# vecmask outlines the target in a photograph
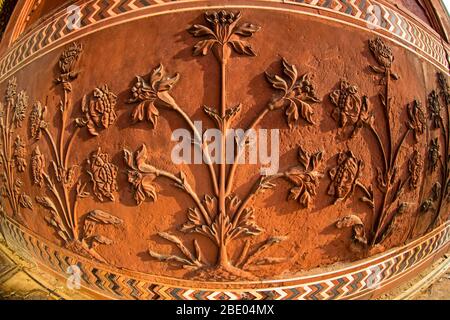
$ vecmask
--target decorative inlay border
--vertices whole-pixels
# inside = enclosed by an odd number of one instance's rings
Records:
[[[69,15],[64,8],[29,31],[16,41],[0,61],[0,82],[16,71],[18,67],[24,65],[31,57],[70,36],[82,33],[106,20],[118,17],[125,19],[127,15],[133,18],[146,16],[146,8],[156,8],[161,7],[165,10],[175,9],[180,6],[188,6],[190,2],[195,7],[206,1],[196,0],[171,1],[167,0],[113,0],[109,1],[97,0],[78,2],[81,12],[81,29],[68,30],[66,23]],[[252,1],[252,7],[264,6],[289,5],[292,10],[301,12],[308,8],[320,9],[318,14],[310,12],[308,14],[322,17],[326,16],[326,12],[336,13],[340,16],[348,17],[359,26],[363,26],[366,29],[389,34],[421,55],[447,72],[449,67],[445,48],[438,36],[428,31],[410,19],[375,0],[349,0],[345,1],[315,0],[297,0],[293,1],[277,0]],[[345,19],[333,19],[345,23]],[[374,9],[378,14],[370,14]],[[235,6],[239,6],[238,1]]]
[[[354,299],[378,290],[408,273],[419,267],[448,245],[450,240],[450,221],[442,225],[423,237],[404,246],[390,251],[383,255],[360,262],[352,264],[348,267],[330,272],[300,277],[293,279],[240,283],[207,283],[168,278],[164,281],[154,281],[150,275],[114,268],[98,263],[93,262],[50,243],[8,219],[2,220],[1,224],[8,241],[19,254],[25,255],[30,259],[60,275],[66,275],[67,268],[72,265],[76,265],[82,270],[82,287],[98,295],[114,299],[176,299],[199,300],[224,300],[235,299],[262,300],[266,299],[287,300]],[[175,281],[180,285],[166,284]],[[208,285],[213,287],[206,289]]]

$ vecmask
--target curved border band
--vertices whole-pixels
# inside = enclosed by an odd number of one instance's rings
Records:
[[[91,261],[52,244],[8,218],[2,220],[1,226],[12,249],[28,260],[35,262],[55,276],[62,277],[66,274],[68,266],[77,265],[82,271],[82,289],[92,296],[110,299],[158,299],[219,300],[238,299],[261,300],[267,299],[284,300],[352,299],[370,296],[377,292],[383,292],[388,286],[421,269],[450,247],[450,220],[426,235],[402,247],[390,250],[382,255],[364,260],[330,272],[320,273],[291,279],[241,283],[237,282],[205,282],[159,277],[112,267]]]
[[[21,36],[8,50],[0,61],[0,83],[29,63],[46,53],[87,34],[126,22],[151,16],[204,8],[225,7],[265,9],[286,11],[314,16],[357,27],[381,35],[414,52],[443,71],[448,73],[449,67],[446,50],[441,39],[434,33],[426,29],[393,9],[374,0],[348,0],[344,1],[326,0],[297,0],[293,1],[279,0],[256,0],[238,1],[225,5],[215,6],[214,1],[198,0],[181,0],[177,1],[161,0],[113,0],[109,1],[97,0],[85,1],[81,0],[76,3],[80,8],[81,15],[80,28],[71,30],[67,26],[68,17],[71,13],[62,8]]]

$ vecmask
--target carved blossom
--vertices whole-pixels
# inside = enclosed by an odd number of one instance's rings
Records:
[[[368,112],[367,97],[361,98],[358,92],[358,87],[355,85],[351,85],[347,80],[341,80],[340,85],[340,89],[333,91],[330,95],[330,99],[335,107],[332,113],[332,117],[338,123],[338,127],[341,128],[350,125],[354,127],[352,134],[353,137],[359,128],[363,127],[364,124],[369,124],[372,119]]]
[[[442,95],[447,106],[450,104],[450,93],[449,86],[448,84],[446,75],[442,72],[439,72],[438,75],[438,81],[441,91],[441,95]]]
[[[432,173],[433,172],[437,169],[439,160],[441,156],[440,155],[440,148],[438,138],[437,138],[430,140],[430,144],[428,152],[428,157],[429,169]]]
[[[172,88],[180,78],[178,73],[171,77],[167,76],[167,75],[162,64],[161,64],[152,71],[148,82],[143,78],[139,76],[136,76],[137,81],[133,86],[131,90],[132,96],[127,103],[138,103],[131,115],[134,122],[142,121],[145,119],[151,123],[155,128],[159,116],[159,112],[158,108],[164,108],[173,109],[177,107],[177,105],[175,101],[169,93]]]
[[[33,151],[31,159],[31,164],[33,183],[38,185],[42,187],[44,182],[45,166],[45,158],[44,154],[42,154],[38,146],[37,145]]]
[[[17,136],[14,143],[14,151],[13,153],[14,163],[16,167],[18,172],[24,172],[26,168],[27,165],[25,157],[26,155],[25,143],[21,138],[20,136]]]
[[[209,26],[194,24],[188,31],[195,37],[206,37],[206,39],[197,42],[194,48],[194,55],[201,55],[205,56],[216,44],[221,45],[224,49],[223,51],[217,50],[216,54],[220,60],[227,58],[230,52],[230,48],[238,54],[242,55],[255,56],[256,54],[251,45],[246,41],[240,39],[240,37],[250,37],[261,28],[260,27],[250,23],[245,23],[238,25],[241,16],[240,12],[235,13],[222,10],[217,12],[205,12],[205,19],[209,24]],[[224,53],[225,57],[221,55]]]
[[[421,174],[421,173],[423,166],[423,161],[420,154],[418,150],[414,150],[413,154],[409,160],[408,163],[408,169],[410,177],[410,179],[409,184],[411,189],[417,189]]]
[[[114,192],[118,190],[117,183],[117,177],[118,167],[110,162],[109,155],[101,152],[101,148],[99,147],[96,152],[92,153],[90,159],[88,160],[89,170],[88,172],[91,178],[93,185],[93,191],[97,198],[102,202],[104,196],[112,201],[115,201]]]
[[[360,177],[361,171],[364,165],[363,161],[356,158],[351,150],[344,152],[340,152],[337,159],[337,166],[329,171],[329,174],[331,181],[330,185],[328,189],[328,195],[332,196],[337,200],[334,202],[342,201],[348,198],[355,188],[358,178]]]
[[[409,121],[408,119],[407,125],[410,130],[413,130],[414,136],[416,141],[418,141],[418,137],[424,133],[426,124],[425,116],[423,111],[421,105],[420,101],[416,100],[413,101],[415,102],[407,104],[407,110]]]
[[[310,153],[306,151],[301,147],[299,147],[298,154],[298,160],[302,167],[295,167],[287,171],[285,175],[288,180],[296,186],[292,188],[290,188],[288,200],[297,200],[302,206],[309,207],[313,198],[316,196],[320,179],[323,175],[318,169],[323,160],[323,152],[319,151],[314,153]]]
[[[38,101],[34,103],[33,108],[30,114],[30,137],[36,140],[39,140],[42,134],[42,130],[46,129],[48,126],[48,124],[45,119],[47,112],[47,108],[46,106],[42,107],[41,103]]]
[[[16,128],[22,127],[22,123],[25,118],[26,110],[28,106],[28,97],[25,91],[20,91],[15,102],[13,106],[13,113],[12,120]]]
[[[60,76],[56,79],[56,83],[62,83],[65,90],[71,91],[71,86],[69,82],[75,80],[80,72],[75,72],[75,67],[78,60],[83,49],[82,45],[75,42],[73,42],[69,47],[65,49],[61,55],[58,63],[60,71]]]
[[[428,97],[428,103],[430,114],[430,118],[433,124],[433,128],[436,129],[440,128],[442,120],[441,113],[441,106],[439,101],[439,97],[436,91],[432,90]]]
[[[12,77],[12,78],[8,80],[7,86],[5,92],[5,99],[6,103],[13,104],[15,100],[17,93],[17,79],[16,77]]]
[[[153,182],[157,176],[157,169],[151,166],[146,163],[147,157],[147,149],[145,145],[142,145],[141,148],[133,153],[125,148],[124,153],[125,161],[128,167],[128,180],[134,190],[134,198],[139,206],[147,197],[155,201],[157,197],[156,188]]]
[[[392,50],[380,37],[376,37],[376,38],[369,40],[369,48],[375,58],[379,64],[385,68],[390,68],[394,60],[394,58]]]
[[[352,227],[352,240],[357,243],[365,246],[367,243],[367,239],[366,237],[364,225],[362,221],[358,216],[354,215],[350,215],[340,218],[336,223],[336,227],[339,229],[345,228]]]
[[[270,110],[279,109],[285,107],[285,113],[288,126],[291,128],[296,124],[300,117],[309,123],[314,124],[312,116],[314,115],[314,111],[311,105],[313,103],[321,102],[317,96],[315,86],[313,82],[313,75],[309,73],[299,76],[297,69],[295,65],[291,65],[284,59],[282,59],[282,65],[284,74],[287,76],[287,79],[282,76],[276,75],[272,75],[266,72],[266,77],[267,79],[275,89],[282,91],[282,95],[273,98],[269,106]]]
[[[102,128],[106,129],[116,121],[117,117],[115,109],[117,101],[117,96],[110,90],[106,84],[94,89],[92,98],[87,102],[86,94],[82,100],[82,111],[84,115],[84,118],[77,118],[76,122],[78,126],[82,127],[86,126],[90,134],[96,136],[99,134],[96,128]]]

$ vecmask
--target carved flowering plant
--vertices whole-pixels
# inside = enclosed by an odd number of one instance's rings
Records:
[[[290,64],[284,59],[282,59],[283,72],[286,77],[278,75],[272,75],[266,72],[266,77],[275,89],[282,91],[282,95],[273,98],[269,106],[270,110],[285,108],[285,113],[288,126],[293,129],[300,117],[310,124],[314,124],[313,117],[314,113],[313,106],[310,104],[320,102],[320,100],[317,96],[315,86],[313,82],[313,75],[309,73],[299,76],[296,66]]]
[[[425,130],[426,122],[424,113],[422,109],[420,101],[416,100],[414,100],[414,102],[407,105],[408,120],[407,123],[408,128],[413,131],[416,142],[417,140],[418,142],[419,136],[423,134]]]
[[[0,195],[8,199],[14,218],[22,221],[23,219],[20,208],[32,208],[31,198],[21,191],[23,183],[15,174],[24,172],[27,167],[25,142],[20,135],[16,135],[15,139],[13,134],[16,128],[20,128],[25,118],[28,105],[28,97],[25,91],[21,91],[17,94],[17,81],[14,77],[8,81],[4,97],[5,104],[0,103],[0,183]]]
[[[285,176],[295,187],[291,188],[288,199],[293,200],[297,200],[303,207],[309,207],[312,200],[316,195],[320,179],[324,176],[319,170],[318,172],[319,167],[323,161],[323,152],[319,151],[314,153],[310,153],[306,151],[301,147],[299,146],[297,158],[302,167],[295,167],[285,172]]]
[[[36,140],[39,140],[42,134],[42,130],[43,130],[47,129],[48,125],[48,124],[45,119],[47,112],[47,108],[46,106],[42,107],[41,103],[38,101],[34,103],[32,111],[30,114],[30,137]]]
[[[201,55],[205,56],[213,47],[218,48],[222,48],[222,50],[216,50],[214,53],[219,60],[227,59],[229,57],[231,49],[241,55],[255,56],[256,54],[251,45],[246,41],[239,38],[242,37],[250,37],[261,28],[260,27],[249,23],[238,24],[241,18],[241,12],[235,13],[222,10],[217,12],[205,12],[205,19],[209,24],[209,26],[194,24],[188,31],[195,37],[206,37],[207,39],[199,41],[194,47],[194,55]]]
[[[116,179],[117,177],[118,167],[110,162],[109,155],[101,152],[101,148],[99,147],[96,152],[93,153],[88,161],[89,168],[88,173],[90,175],[93,186],[93,191],[97,198],[101,201],[103,201],[104,196],[112,201],[115,201],[114,192],[118,190]]]
[[[117,117],[115,109],[117,101],[117,96],[110,90],[106,84],[94,89],[92,98],[88,103],[86,95],[83,97],[82,104],[82,111],[85,117],[76,119],[76,123],[80,128],[86,126],[90,134],[96,136],[99,134],[96,128],[102,128],[106,129],[116,121]]]
[[[167,76],[167,75],[162,64],[161,64],[151,72],[148,83],[144,78],[136,75],[136,81],[131,90],[132,96],[127,103],[138,103],[131,115],[134,122],[142,121],[145,119],[151,123],[155,127],[156,127],[159,114],[158,108],[164,108],[173,109],[177,107],[176,103],[170,94],[170,91],[179,79],[179,74],[177,73],[171,77]]]
[[[31,162],[33,182],[40,187],[45,187],[48,195],[40,195],[35,198],[38,203],[51,213],[45,219],[54,229],[63,242],[64,247],[86,257],[102,262],[107,262],[95,249],[98,244],[110,245],[112,241],[103,236],[92,233],[94,224],[98,224],[118,226],[123,223],[120,219],[98,209],[90,211],[79,217],[78,202],[91,195],[87,190],[87,183],[82,183],[82,170],[80,165],[70,163],[73,158],[72,149],[75,139],[82,128],[86,126],[92,135],[97,135],[96,127],[107,128],[117,119],[114,109],[116,101],[116,97],[107,86],[96,88],[88,105],[86,95],[82,100],[81,108],[83,113],[83,117],[74,119],[68,126],[67,116],[76,108],[72,103],[72,81],[76,79],[78,74],[75,67],[82,51],[81,44],[73,43],[62,52],[59,62],[60,76],[56,81],[63,91],[59,105],[60,116],[56,118],[60,120],[55,132],[50,131],[45,117],[47,109],[37,102],[34,106],[30,116],[30,132],[33,139],[41,141],[37,143],[46,143],[51,155],[49,162],[50,166],[46,169],[46,159],[37,145],[33,152]],[[116,178],[117,174],[117,167],[110,162],[109,155],[99,149],[91,154],[87,162],[94,195],[101,201],[105,198],[115,201],[113,193],[117,190]],[[43,133],[47,139],[39,139]],[[74,126],[76,130],[67,130]],[[66,136],[69,131],[70,135]]]

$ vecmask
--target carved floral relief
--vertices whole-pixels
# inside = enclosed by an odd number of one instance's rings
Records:
[[[95,226],[100,224],[109,225],[116,227],[122,224],[122,220],[108,213],[98,209],[91,210],[85,216],[80,216],[78,210],[78,202],[91,195],[87,190],[87,184],[82,182],[83,171],[81,164],[71,164],[71,153],[75,138],[84,126],[92,136],[98,135],[96,127],[108,128],[115,120],[117,116],[114,109],[116,101],[116,97],[106,85],[95,89],[91,99],[88,104],[86,96],[82,99],[80,111],[84,114],[84,118],[77,118],[71,122],[72,126],[68,125],[68,116],[75,106],[70,104],[73,85],[79,74],[76,67],[82,52],[81,44],[73,43],[62,52],[59,61],[59,75],[55,82],[62,87],[63,95],[59,103],[60,124],[56,133],[50,131],[47,116],[48,106],[43,106],[38,100],[34,105],[30,115],[30,136],[39,143],[47,143],[52,153],[48,160],[41,152],[38,143],[34,148],[31,159],[31,169],[33,183],[47,190],[47,195],[43,189],[41,195],[35,197],[36,202],[49,211],[50,215],[45,218],[48,223],[63,241],[65,247],[81,255],[106,263],[105,259],[94,249],[99,245],[110,245],[114,241],[96,233]],[[93,194],[102,202],[105,197],[114,202],[114,193],[117,189],[116,181],[117,167],[110,163],[108,154],[102,153],[100,148],[92,153],[87,161],[89,168],[87,172],[91,178]],[[72,129],[71,134],[66,137],[68,127]]]
[[[26,115],[26,111],[29,104],[29,98],[24,90],[17,92],[17,81],[14,76],[8,82],[4,97],[4,103],[0,103],[0,166],[2,169],[0,175],[1,186],[0,189],[0,196],[7,199],[11,208],[13,217],[19,221],[23,222],[22,208],[32,209],[32,203],[31,199],[26,193],[22,191],[23,183],[18,174],[24,173],[27,167],[26,152],[26,146],[24,140],[20,134],[15,134],[16,129],[21,128]]]
[[[292,141],[298,147],[296,161],[275,174],[258,176],[246,194],[238,195],[235,178],[243,148],[238,148],[233,163],[205,161],[211,189],[201,195],[196,187],[199,181],[193,180],[183,171],[172,172],[159,168],[152,162],[153,152],[143,140],[137,149],[123,148],[121,167],[113,163],[113,155],[96,145],[81,163],[73,163],[74,142],[83,130],[90,139],[96,139],[118,122],[120,104],[124,103],[131,123],[147,122],[150,129],[157,130],[160,119],[168,110],[180,117],[196,138],[203,136],[186,110],[197,106],[182,106],[177,103],[178,87],[186,79],[171,66],[159,64],[146,75],[136,76],[129,88],[129,98],[123,102],[108,84],[98,85],[82,97],[80,104],[72,103],[83,47],[80,43],[72,43],[61,53],[55,83],[62,91],[59,103],[54,106],[35,101],[29,113],[29,99],[25,91],[18,92],[15,77],[8,83],[4,104],[0,104],[1,195],[9,201],[14,217],[19,220],[24,208],[33,209],[33,202],[48,210],[45,219],[61,240],[65,248],[103,263],[109,263],[98,251],[98,245],[113,245],[115,241],[102,234],[106,228],[121,228],[125,220],[100,209],[103,204],[120,202],[118,178],[125,173],[136,207],[148,202],[159,201],[160,181],[164,179],[189,196],[192,202],[187,209],[183,222],[170,231],[157,229],[158,239],[173,246],[174,251],[159,251],[151,240],[146,255],[153,260],[189,270],[191,278],[222,281],[237,280],[259,280],[258,271],[262,266],[283,263],[289,258],[272,249],[289,238],[284,234],[262,228],[260,219],[261,211],[252,203],[262,192],[286,192],[286,200],[298,206],[297,214],[314,208],[317,196],[330,196],[334,205],[347,202],[354,194],[367,206],[370,218],[363,223],[362,216],[349,212],[333,223],[337,229],[351,228],[351,243],[369,253],[396,232],[398,219],[406,212],[418,211],[417,219],[427,215],[432,217],[431,228],[439,223],[445,202],[450,202],[450,137],[448,120],[450,95],[445,75],[438,74],[438,88],[429,93],[425,109],[418,98],[403,104],[406,121],[394,124],[399,107],[394,105],[395,88],[401,76],[397,75],[393,49],[378,36],[367,43],[373,62],[369,67],[382,89],[373,101],[362,93],[358,85],[342,78],[327,96],[332,104],[331,116],[339,130],[349,129],[348,140],[355,138],[372,139],[377,149],[370,151],[381,157],[367,168],[359,152],[348,145],[328,161],[323,145],[305,149],[303,141]],[[222,133],[234,126],[244,111],[253,108],[257,113],[246,129],[255,129],[267,117],[282,117],[292,133],[297,127],[314,128],[319,126],[318,109],[321,102],[318,84],[312,71],[281,58],[281,72],[264,72],[268,87],[274,93],[264,106],[244,106],[242,102],[231,105],[227,75],[234,58],[253,59],[260,50],[252,45],[252,38],[259,35],[260,27],[250,22],[243,22],[241,13],[222,10],[204,13],[204,24],[195,24],[187,30],[196,40],[191,53],[200,59],[209,54],[214,58],[219,77],[208,81],[216,81],[220,92],[217,105],[202,106],[202,110]],[[37,196],[33,199],[22,191],[23,184],[19,176],[28,173]],[[34,144],[28,146],[25,138],[15,133],[29,114],[29,136]],[[403,201],[404,192],[422,194],[419,202],[413,204]],[[99,206],[80,212],[79,203],[89,197]],[[426,150],[419,148],[430,127],[433,134]],[[424,180],[427,172],[440,179],[425,187]],[[191,143],[209,157],[208,144]],[[288,190],[284,191],[275,182],[281,179],[289,184]],[[235,146],[245,146],[251,139],[246,135]],[[205,239],[214,248],[212,256],[205,246]],[[416,222],[407,235],[413,234]],[[50,150],[45,155],[41,150]],[[50,121],[59,123],[51,126]]]

